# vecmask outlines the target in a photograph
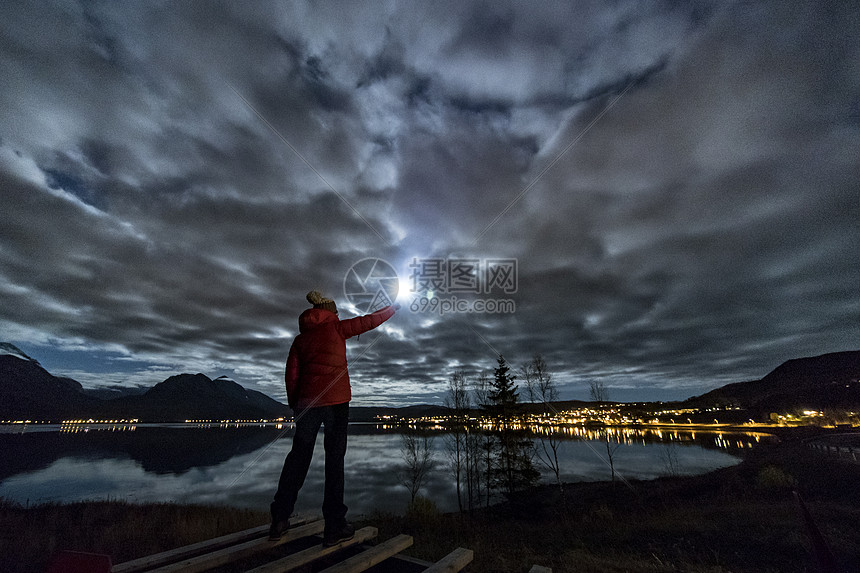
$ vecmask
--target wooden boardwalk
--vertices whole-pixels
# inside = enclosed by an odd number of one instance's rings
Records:
[[[418,560],[399,557],[399,553],[413,544],[413,538],[407,535],[400,535],[375,545],[367,545],[377,538],[377,528],[367,527],[357,530],[354,538],[331,547],[323,547],[320,537],[325,523],[318,517],[301,517],[291,519],[291,527],[281,539],[274,541],[268,539],[268,525],[262,526],[115,565],[111,573],[192,573],[213,570],[245,571],[249,573],[281,573],[305,568],[326,573],[353,573],[365,571],[387,560],[402,559],[403,566],[395,569],[407,571],[422,570],[426,573],[454,573],[460,571],[473,560],[473,551],[459,547],[438,562],[422,564]],[[302,545],[304,549],[291,549]]]

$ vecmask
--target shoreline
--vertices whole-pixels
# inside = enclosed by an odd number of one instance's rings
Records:
[[[556,571],[727,571],[804,571],[814,566],[808,551],[809,543],[791,491],[799,491],[840,563],[848,570],[860,566],[860,544],[853,532],[860,519],[860,468],[806,446],[807,439],[837,432],[805,431],[784,432],[778,442],[751,450],[738,464],[698,475],[629,481],[629,485],[600,481],[566,483],[562,495],[554,485],[542,485],[471,514],[437,512],[431,502],[418,504],[401,516],[379,512],[351,516],[357,524],[379,526],[381,541],[404,532],[415,536],[415,545],[406,555],[430,561],[440,558],[454,545],[475,550],[475,560],[468,571],[525,571],[525,563],[546,565]],[[43,570],[53,552],[63,549],[109,554],[116,563],[268,523],[268,512],[217,505],[98,501],[40,504],[28,508],[0,499],[0,570],[17,573]]]

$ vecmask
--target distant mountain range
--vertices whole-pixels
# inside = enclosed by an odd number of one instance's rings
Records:
[[[222,376],[213,380],[204,375],[199,374],[182,374],[170,377],[139,396],[127,396],[111,400],[105,403],[110,405],[110,410],[123,418],[137,418],[143,420],[175,421],[190,419],[223,420],[230,419],[269,419],[291,416],[291,411],[287,406],[258,391],[248,389]]]
[[[85,390],[80,383],[69,378],[57,377],[48,372],[36,361],[9,343],[0,343],[0,420],[47,420],[58,421],[74,419],[137,419],[150,422],[183,421],[187,419],[223,420],[228,419],[270,419],[292,415],[289,407],[257,391],[247,389],[223,376],[213,380],[202,374],[182,374],[171,377],[147,390],[138,388],[122,391],[116,389],[104,391]]]
[[[688,407],[715,407],[736,406],[757,414],[788,411],[794,409],[809,409],[820,410],[834,408],[860,411],[860,351],[846,351],[787,361],[759,380],[729,384],[683,402]]]
[[[182,374],[171,377],[149,389],[116,385],[100,389],[85,389],[76,380],[51,375],[36,361],[11,344],[0,342],[0,420],[20,420],[59,421],[73,419],[136,419],[146,422],[183,421],[187,419],[223,420],[254,419],[272,419],[292,415],[288,406],[260,392],[247,389],[225,377],[211,379],[203,374]],[[796,409],[820,409],[834,408],[860,410],[860,351],[849,351],[787,361],[760,380],[729,384],[680,403],[686,408],[739,407],[756,416]],[[351,406],[349,415],[354,422],[376,420],[378,416],[415,417],[444,415],[448,409],[437,405],[417,405],[403,408]],[[567,401],[552,404],[557,411],[585,406],[589,402]],[[543,406],[536,404],[525,404],[526,411],[538,413]]]

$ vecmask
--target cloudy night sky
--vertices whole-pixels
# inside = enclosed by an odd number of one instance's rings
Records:
[[[89,388],[112,384],[151,386],[179,372],[221,375],[285,401],[282,368],[309,290],[317,288],[338,302],[342,318],[353,316],[343,285],[350,266],[367,257],[388,261],[400,276],[400,312],[381,328],[348,343],[355,405],[441,403],[450,373],[489,371],[500,353],[517,369],[535,353],[543,354],[565,398],[588,398],[588,382],[600,378],[617,401],[682,399],[728,383],[760,378],[787,359],[860,348],[860,6],[850,2],[617,2],[234,2],[3,2],[0,15],[0,340],[15,344],[54,374],[71,376]],[[433,293],[437,300],[513,301],[513,313],[416,311],[412,261],[473,261],[481,268],[494,259],[516,260],[516,292]]]

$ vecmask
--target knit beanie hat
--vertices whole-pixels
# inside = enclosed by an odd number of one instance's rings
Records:
[[[314,308],[320,308],[331,311],[336,314],[338,313],[334,300],[324,297],[318,290],[311,290],[306,296],[307,300],[312,304]]]

